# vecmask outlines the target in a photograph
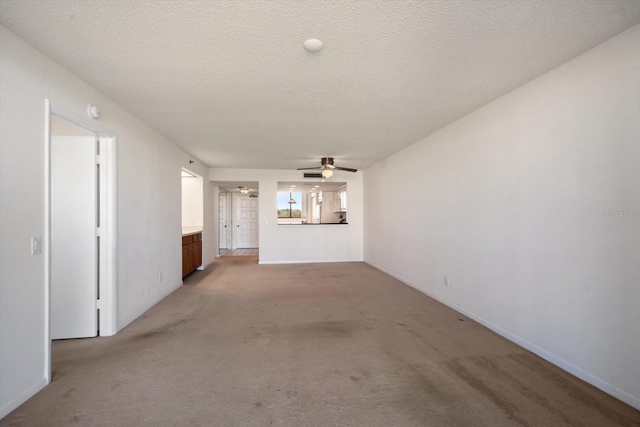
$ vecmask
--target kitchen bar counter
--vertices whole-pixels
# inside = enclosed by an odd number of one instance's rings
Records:
[[[280,223],[277,225],[286,225],[284,226],[293,225],[302,225],[306,226],[308,225],[313,226],[332,225],[348,225],[348,223]]]

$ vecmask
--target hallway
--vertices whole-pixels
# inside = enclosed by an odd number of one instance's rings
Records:
[[[259,256],[259,248],[245,248],[241,249],[220,249],[220,257],[239,256]]]

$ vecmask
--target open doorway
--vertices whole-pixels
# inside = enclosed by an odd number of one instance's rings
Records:
[[[51,366],[51,340],[115,335],[117,330],[116,307],[116,202],[116,158],[115,153],[116,135],[93,120],[67,111],[46,101],[45,105],[46,131],[45,163],[46,195],[45,206],[46,214],[44,250],[45,254],[45,292],[49,303],[46,307],[46,339],[48,343],[46,358],[49,381]]]
[[[202,237],[204,218],[204,202],[203,177],[189,170],[183,168],[181,172],[182,180],[182,191],[181,195],[182,205],[182,277],[185,277],[197,270],[203,270],[202,251]]]
[[[219,257],[253,257],[258,258],[259,254],[259,191],[258,182],[250,182],[213,182],[219,187],[218,202],[219,253]]]

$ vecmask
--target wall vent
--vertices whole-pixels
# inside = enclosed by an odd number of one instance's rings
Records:
[[[305,173],[303,174],[304,178],[322,178],[322,173]]]

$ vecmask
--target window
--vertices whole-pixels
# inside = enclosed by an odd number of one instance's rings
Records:
[[[299,192],[278,192],[278,218],[307,218],[306,207],[306,197],[303,197],[303,193]]]

